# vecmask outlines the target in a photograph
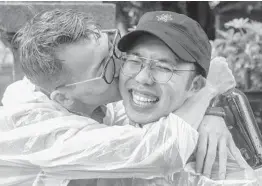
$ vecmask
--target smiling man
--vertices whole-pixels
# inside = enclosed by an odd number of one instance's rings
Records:
[[[202,78],[210,74],[214,75],[213,67],[210,68],[211,52],[211,46],[206,35],[198,23],[184,15],[171,12],[158,11],[146,13],[140,20],[136,29],[122,38],[118,45],[119,49],[123,52],[120,79],[120,91],[128,118],[134,123],[145,126],[149,123],[156,121],[164,117],[171,117],[170,114],[182,106],[192,96],[202,90],[205,85]],[[235,183],[234,185],[255,185],[256,180],[250,167],[243,168],[233,163],[227,165],[228,171],[226,177],[228,181],[224,181],[223,185]],[[205,180],[199,180],[194,176],[179,177],[179,175],[175,175],[175,179],[173,183],[166,180],[160,181],[156,179],[157,184],[167,185],[171,184],[180,185],[192,185],[205,184],[210,185],[214,181]],[[218,174],[219,170],[216,163],[212,173],[213,179],[217,179],[222,176]],[[216,79],[223,78],[225,74],[217,68],[217,74]],[[219,153],[223,153],[220,144],[209,149],[214,151],[218,148]],[[234,158],[229,152],[229,159],[234,162]],[[147,185],[140,180],[137,182],[141,184]],[[208,142],[209,146],[212,142],[212,137]],[[186,140],[188,136],[181,137]],[[216,115],[220,113],[212,113]],[[208,99],[208,93],[206,98]]]
[[[173,111],[178,109],[192,94],[203,86],[202,82],[196,82],[199,87],[190,87],[195,75],[202,69],[193,63],[181,61],[164,42],[151,35],[143,33],[142,35],[131,44],[126,56],[123,56],[122,73],[120,80],[120,90],[124,103],[128,117],[132,120],[138,123],[144,124],[155,121],[164,116],[166,116]],[[202,80],[198,77],[198,81]]]
[[[127,113],[130,119],[135,119],[136,122],[145,123],[157,120],[159,118],[167,115],[181,106],[188,97],[203,86],[200,76],[206,77],[209,69],[211,57],[211,47],[208,38],[198,23],[187,17],[187,16],[164,11],[145,14],[140,20],[135,31],[128,34],[121,39],[118,46],[121,51],[127,54],[123,57],[121,82],[120,85],[121,93]]]

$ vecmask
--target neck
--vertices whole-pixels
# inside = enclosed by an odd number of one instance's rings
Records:
[[[105,117],[106,113],[106,107],[104,106],[98,106],[100,107],[96,108],[92,114],[91,118],[99,122],[99,123],[103,123],[103,118]]]
[[[82,102],[77,102],[76,104],[75,102],[69,110],[71,112],[75,114],[87,117],[91,117],[92,115],[92,114],[97,107],[95,106],[88,105]]]
[[[80,115],[82,116],[91,118],[99,122],[100,123],[102,123],[105,116],[105,110],[102,109],[101,106],[94,106],[88,105],[84,103],[80,102],[77,102],[79,103],[73,105],[70,109],[70,113],[71,112],[75,114]]]

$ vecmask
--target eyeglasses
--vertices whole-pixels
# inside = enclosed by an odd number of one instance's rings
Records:
[[[160,61],[158,60],[150,59],[133,55],[122,55],[121,60],[122,58],[121,71],[125,76],[133,77],[137,76],[140,72],[145,66],[149,66],[150,71],[149,71],[151,79],[155,82],[160,83],[166,83],[172,78],[173,74],[182,71],[196,71],[193,69],[175,69],[174,65],[168,64],[170,63]],[[150,62],[145,62],[148,61]]]
[[[121,38],[121,37],[120,33],[118,29],[110,29],[106,30],[102,30],[101,32],[103,33],[107,33],[108,37],[109,46],[111,46],[110,52],[111,51],[112,51],[112,55],[114,55],[114,57],[119,58],[122,56],[122,52],[118,49],[117,45],[119,41]]]
[[[71,86],[89,82],[91,82],[103,79],[107,84],[111,84],[113,81],[115,74],[115,59],[113,58],[120,58],[122,53],[118,50],[117,45],[117,44],[121,37],[118,29],[111,29],[109,30],[101,30],[102,33],[106,33],[108,36],[108,40],[110,48],[109,50],[109,54],[104,64],[105,64],[102,71],[102,74],[98,77],[86,80],[73,83],[64,85],[63,87],[69,87]]]

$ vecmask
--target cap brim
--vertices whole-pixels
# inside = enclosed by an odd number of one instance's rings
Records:
[[[164,42],[178,57],[188,62],[196,62],[196,61],[187,51],[182,45],[172,38],[171,38],[167,35],[164,34],[156,30],[152,29],[148,29],[144,28],[146,29],[138,29],[127,34],[119,40],[118,47],[120,51],[125,52],[126,52],[139,37],[145,34],[150,34],[156,36],[156,37]]]

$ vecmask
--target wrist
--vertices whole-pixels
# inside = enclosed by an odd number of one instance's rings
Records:
[[[206,86],[205,86],[208,90],[214,94],[218,95],[217,94],[217,90],[214,84],[213,86],[207,79],[206,84]]]
[[[210,84],[206,84],[205,88],[204,86],[202,90],[205,92],[205,97],[210,99],[210,101],[218,95],[217,92],[217,90]]]
[[[221,107],[208,107],[205,113],[205,115],[211,115],[220,117],[224,118],[226,115],[226,114],[223,108]]]

